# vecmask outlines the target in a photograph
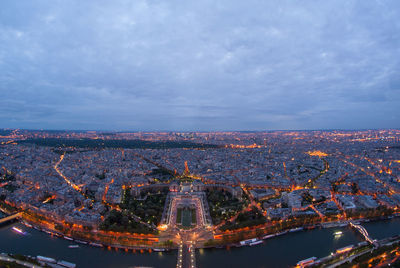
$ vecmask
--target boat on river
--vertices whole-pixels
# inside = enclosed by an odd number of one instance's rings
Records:
[[[249,243],[250,247],[251,246],[257,245],[263,243],[263,241],[261,240],[257,240],[257,241]]]

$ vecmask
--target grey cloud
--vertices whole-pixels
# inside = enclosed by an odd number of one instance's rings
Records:
[[[0,107],[0,126],[11,127],[146,130],[162,130],[166,129],[189,130],[259,129],[350,128],[398,127],[400,122],[398,111],[400,101],[398,97],[400,66],[400,4],[396,1],[301,1],[197,1],[192,3],[179,1],[64,1],[7,1],[0,3],[0,90],[3,100],[9,100]],[[26,108],[16,109],[15,103],[22,103]]]

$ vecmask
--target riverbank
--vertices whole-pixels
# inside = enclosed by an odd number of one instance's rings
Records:
[[[15,254],[19,254],[35,256],[40,255],[77,264],[77,268],[86,267],[90,267],[107,268],[111,267],[122,268],[137,266],[156,267],[176,267],[177,252],[173,250],[166,252],[150,252],[147,250],[131,250],[128,252],[119,249],[104,247],[100,248],[82,244],[59,237],[49,235],[46,233],[33,228],[29,228],[20,223],[14,223],[0,228],[0,252],[6,252]],[[19,228],[28,234],[23,235],[13,231],[13,227]],[[78,247],[69,248],[72,245],[78,245]]]
[[[258,233],[259,229],[253,230],[249,230],[246,235],[239,236],[240,233],[234,234],[235,236],[234,241],[227,243],[224,239],[222,235],[216,235],[217,239],[212,240],[208,241],[202,246],[197,248],[212,248],[235,247],[239,247],[243,246],[240,241],[252,239],[263,240],[277,236],[280,236],[288,233],[323,228],[331,228],[344,227],[349,224],[350,220],[345,220],[344,221],[318,222],[301,227],[292,228],[288,229],[280,229],[279,231],[271,233],[263,233],[259,232]],[[399,212],[390,216],[383,216],[372,218],[360,218],[355,220],[351,220],[356,223],[363,223],[372,222],[383,221],[395,218],[400,216]]]
[[[328,266],[333,268],[336,267],[358,265],[361,263],[367,263],[376,266],[383,263],[383,266],[391,266],[391,264],[398,261],[400,262],[400,235],[394,236],[374,241],[374,246],[361,242],[356,246],[350,245],[342,249],[337,250],[336,252],[328,256],[319,259],[313,258],[309,258],[303,261],[298,262],[297,267],[304,267],[304,264],[307,264],[307,267],[324,267]],[[391,253],[394,253],[391,259],[389,257]]]
[[[160,249],[165,250],[176,249],[178,245],[160,242],[158,235],[125,233],[99,230],[91,228],[89,229],[79,225],[56,221],[43,215],[32,212],[33,211],[19,209],[4,202],[0,202],[0,211],[6,214],[12,214],[18,212],[22,213],[21,220],[25,225],[47,233],[52,236],[72,238],[74,240],[83,241],[94,246],[99,247],[113,248],[126,251],[135,250],[151,251],[154,249]],[[63,227],[60,230],[59,227]]]
[[[310,232],[317,233],[326,233],[331,235],[325,235],[325,239],[329,240],[332,234],[331,231],[325,232],[323,231],[331,228],[343,230],[348,240],[349,244],[341,244],[347,239],[339,239],[340,243],[338,245],[335,240],[330,245],[332,250],[336,250],[339,246],[346,246],[350,244],[356,244],[363,241],[359,234],[346,227],[348,222],[346,221],[333,221],[331,222],[317,222],[313,224],[309,224],[305,227],[298,227],[290,229],[279,230],[279,232],[271,233],[258,232],[258,234],[252,230],[245,235],[249,235],[243,239],[255,238],[260,239],[247,244],[252,246],[250,247],[240,244],[240,241],[230,242],[219,240],[217,244],[213,245],[208,245],[204,243],[200,243],[195,246],[200,250],[210,252],[208,255],[213,256],[213,251],[219,251],[214,248],[227,248],[229,252],[236,252],[234,256],[228,256],[234,260],[237,256],[241,256],[246,259],[242,254],[247,254],[251,256],[256,252],[262,256],[263,252],[258,252],[257,248],[262,247],[270,248],[270,243],[279,238],[281,241],[292,240],[294,234],[302,234],[304,241],[298,241],[299,244],[306,243],[309,238]],[[121,254],[145,255],[148,254],[154,256],[152,252],[155,249],[174,249],[174,247],[162,247],[159,242],[145,245],[126,245],[115,243],[108,243],[101,239],[97,239],[100,232],[95,230],[88,231],[82,230],[86,235],[75,236],[76,231],[67,233],[61,233],[54,229],[54,224],[40,224],[40,222],[28,221],[30,217],[23,217],[27,227],[35,228],[43,233],[44,235],[64,240],[68,243],[74,243],[79,247],[86,247],[90,246],[104,248],[100,251],[114,252]],[[295,252],[289,252],[290,256],[290,265],[293,265],[304,258],[315,255],[322,258],[322,252],[317,252],[318,254],[302,254],[297,255]],[[392,216],[387,217],[379,217],[372,219],[359,219],[356,221],[368,224],[379,223],[388,219],[392,218]],[[117,241],[119,237],[126,235],[122,233],[107,234],[110,236],[115,235],[110,241]],[[310,244],[308,247],[313,250],[321,248],[321,245]],[[175,249],[171,252],[156,252],[163,254],[176,254]],[[201,265],[203,260],[200,255],[198,260]],[[231,267],[239,267],[234,263]],[[299,247],[301,252],[305,247]],[[276,261],[278,267],[282,267]],[[94,236],[87,236],[88,233],[92,235]],[[272,247],[272,251],[277,250]],[[203,267],[208,267],[209,263]],[[259,257],[255,254],[254,258]],[[242,261],[237,260],[239,264]],[[272,255],[271,258],[276,258]],[[93,250],[100,250],[95,248]]]
[[[6,253],[0,253],[0,267],[25,267],[36,268],[45,267],[36,262],[36,260],[28,258],[25,258],[25,260],[22,260],[18,259],[11,255]]]
[[[287,232],[286,234],[265,239],[261,244],[253,246],[232,247],[228,250],[212,248],[195,250],[198,267],[230,267],[234,268],[245,267],[292,267],[299,261],[314,256],[321,258],[340,248],[363,241],[362,235],[346,226],[344,227],[319,228],[294,232]],[[23,226],[21,223],[14,223],[0,228],[0,252],[18,253],[31,256],[41,255],[76,263],[78,268],[95,266],[100,268],[113,267],[119,268],[137,266],[165,267],[169,268],[176,267],[177,251],[173,250],[166,252],[152,252],[144,251],[140,254],[140,250],[126,252],[112,248],[97,248],[49,235],[47,233]],[[371,221],[363,224],[368,230],[373,238],[379,234],[379,228],[383,234],[391,236],[395,234],[400,234],[400,218],[396,218],[380,221]],[[23,229],[30,234],[24,236],[13,231],[14,226]],[[68,246],[77,244],[79,248],[69,248]],[[334,234],[338,231],[343,232],[339,237]],[[369,230],[377,229],[373,232]]]
[[[306,230],[294,232],[285,232],[285,235],[270,237],[266,238],[260,245],[238,247],[231,245],[230,247],[199,249],[197,259],[199,267],[215,267],[222,266],[234,268],[245,267],[274,267],[278,268],[285,267],[293,267],[298,262],[313,256],[320,258],[329,255],[338,249],[353,245],[360,243],[365,243],[363,238],[359,233],[348,226],[340,226],[338,222],[337,226],[329,225],[324,228],[321,226],[311,230]],[[372,238],[380,239],[379,232],[383,234],[387,237],[400,234],[400,216],[388,219],[376,221],[367,220],[361,224],[368,230]]]
[[[54,228],[56,224],[45,221],[35,221],[36,218],[29,214],[23,213],[23,219],[21,222],[28,227],[32,227],[47,234],[69,240],[75,240],[79,243],[87,244],[96,247],[105,247],[109,249],[122,250],[127,252],[136,250],[150,252],[154,249],[167,250],[177,249],[177,245],[173,244],[166,246],[159,242],[157,236],[137,234],[136,236],[128,233],[119,233],[111,232],[109,233],[97,230],[88,231],[83,229],[78,230],[71,228],[69,233],[64,233],[59,231]],[[196,245],[196,248],[206,248],[241,247],[240,241],[254,238],[262,240],[296,231],[309,230],[321,228],[329,228],[342,227],[347,225],[349,221],[334,221],[330,222],[318,222],[304,227],[300,227],[289,229],[281,229],[277,232],[273,233],[258,233],[251,230],[235,233],[236,237],[235,241],[225,241],[216,235],[214,240],[210,241],[204,241]],[[400,216],[398,212],[397,214],[386,217],[378,217],[371,219],[357,219],[356,222],[360,222],[381,221]],[[125,243],[117,243],[118,238],[122,238]],[[133,241],[128,239],[133,236]]]
[[[27,209],[18,208],[14,205],[6,202],[0,202],[0,204],[8,213],[22,212],[22,217],[24,221],[38,229],[55,236],[67,237],[76,240],[94,244],[94,246],[103,246],[109,248],[114,248],[127,251],[134,250],[145,250],[162,249],[166,250],[173,249],[177,249],[177,244],[167,243],[168,237],[163,237],[162,241],[158,241],[162,235],[125,233],[108,231],[97,230],[95,224],[89,227],[66,222],[47,215]],[[198,241],[195,248],[226,247],[238,246],[241,241],[254,238],[260,239],[266,236],[274,236],[295,229],[313,229],[323,227],[346,225],[348,221],[340,221],[337,217],[333,217],[322,220],[317,217],[311,220],[299,219],[288,219],[284,221],[272,222],[262,225],[227,231],[220,231],[216,230],[214,233],[214,239]],[[366,218],[361,218],[362,214],[359,214],[357,221],[366,221]],[[374,218],[383,219],[388,217],[379,216]],[[394,216],[393,211],[389,217]]]

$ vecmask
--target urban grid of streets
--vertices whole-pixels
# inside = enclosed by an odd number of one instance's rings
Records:
[[[90,226],[96,230],[106,215],[107,207],[119,211],[125,189],[135,190],[164,183],[153,171],[161,168],[173,172],[178,179],[184,174],[205,186],[217,185],[240,189],[249,199],[248,204],[230,218],[210,227],[201,220],[203,209],[195,202],[197,225],[189,231],[170,226],[156,225],[136,215],[134,219],[150,228],[161,230],[160,241],[173,240],[180,247],[192,248],[223,232],[219,228],[227,223],[234,223],[238,214],[255,207],[261,212],[268,225],[303,216],[314,216],[323,220],[335,217],[341,220],[351,219],[355,214],[368,217],[372,211],[395,212],[400,209],[400,130],[330,131],[312,131],[234,132],[146,133],[56,132],[17,130],[2,130],[0,137],[0,164],[1,168],[0,197],[8,205],[34,211],[57,222],[72,222],[76,226]],[[137,140],[171,142],[187,142],[211,145],[216,147],[194,148],[162,148],[144,149],[57,147],[34,145],[28,141],[36,139]]]

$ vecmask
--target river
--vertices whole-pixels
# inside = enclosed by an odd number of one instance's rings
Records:
[[[158,252],[148,253],[127,253],[123,251],[108,250],[79,244],[79,248],[68,248],[68,245],[72,245],[77,244],[72,241],[50,236],[46,233],[38,231],[34,229],[28,228],[19,223],[8,225],[0,228],[0,252],[13,253],[17,253],[34,256],[40,255],[70,262],[77,264],[77,268],[84,267],[92,267],[101,268],[109,267],[122,268],[138,266],[165,267],[175,267],[176,263],[177,255],[176,251],[157,253]],[[17,233],[12,230],[12,226],[17,226],[30,234],[22,235]]]
[[[198,249],[196,255],[198,267],[202,268],[215,267],[289,267],[295,265],[298,261],[312,256],[321,257],[328,255],[336,249],[363,241],[361,235],[348,227],[338,228],[318,229],[287,234],[282,236],[265,240],[263,244],[251,247],[244,247],[227,249]],[[78,267],[130,267],[137,266],[168,267],[176,267],[176,251],[165,253],[130,253],[111,251],[83,245],[73,250],[67,246],[75,243],[60,238],[52,237],[45,233],[26,227],[18,223],[0,227],[0,252],[17,253],[36,256],[41,255],[76,263]],[[395,218],[391,220],[364,223],[362,224],[367,230],[372,238],[377,239],[400,234],[400,218]],[[12,231],[12,226],[18,226],[29,232],[29,235],[23,236]],[[342,231],[343,233],[340,237],[334,236],[335,231]]]

